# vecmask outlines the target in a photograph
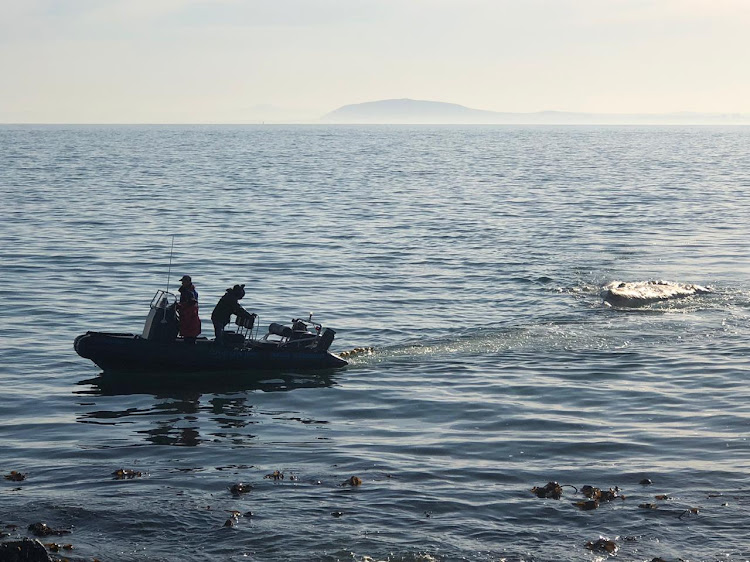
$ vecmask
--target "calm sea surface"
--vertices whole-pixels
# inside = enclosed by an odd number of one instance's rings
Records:
[[[670,127],[2,126],[0,141],[0,473],[27,473],[22,483],[0,478],[0,533],[11,539],[29,535],[27,525],[40,521],[72,533],[44,540],[72,544],[69,560],[135,561],[284,560],[341,561],[594,561],[610,556],[585,547],[601,537],[617,542],[617,561],[746,561],[750,550],[750,128]],[[245,306],[259,314],[262,325],[314,312],[317,320],[337,331],[333,352],[371,345],[376,349],[336,373],[217,377],[159,385],[126,376],[114,381],[73,351],[73,338],[89,330],[140,333],[154,291],[176,286],[181,275],[190,273],[200,293],[204,331],[211,335],[210,310],[227,287],[246,282]],[[712,286],[710,295],[626,311],[603,306],[601,287],[612,280],[641,281],[650,278]],[[576,507],[587,484],[627,496],[589,511]],[[561,500],[536,498],[529,490],[553,480],[566,485]],[[111,473],[121,468],[142,472],[140,477],[118,481]],[[228,488],[242,481],[253,486],[252,492],[235,497]],[[362,479],[361,486],[341,485],[353,475]],[[285,479],[264,478],[278,469]]]

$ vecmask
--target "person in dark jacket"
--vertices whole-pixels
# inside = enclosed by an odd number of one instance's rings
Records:
[[[198,313],[198,293],[193,284],[190,276],[186,275],[181,278],[182,285],[178,289],[180,297],[177,307],[179,314],[179,333],[183,336],[185,344],[194,344],[197,336],[201,333],[201,325]]]
[[[215,340],[217,344],[221,344],[223,340],[224,327],[229,323],[231,314],[234,314],[239,317],[248,317],[252,315],[241,306],[238,301],[245,297],[244,284],[241,285],[235,285],[231,288],[226,290],[225,294],[221,298],[214,309],[211,316],[215,332]]]

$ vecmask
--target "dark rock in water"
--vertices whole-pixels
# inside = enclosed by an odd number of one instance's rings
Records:
[[[3,562],[52,562],[43,544],[37,540],[27,539],[25,538],[20,541],[11,541],[0,543],[0,560]]]
[[[71,533],[67,530],[58,530],[50,528],[46,523],[38,522],[29,525],[28,528],[29,531],[36,536],[42,537],[54,535],[59,536]]]
[[[621,307],[637,307],[660,301],[682,298],[697,295],[711,293],[713,289],[697,285],[676,283],[658,280],[656,281],[630,282],[615,281],[604,286],[604,301],[611,305]]]
[[[239,495],[248,493],[252,491],[252,485],[240,482],[235,484],[230,487],[230,492],[234,495]]]

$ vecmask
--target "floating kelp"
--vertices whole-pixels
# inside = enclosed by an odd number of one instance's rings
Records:
[[[266,479],[272,479],[276,481],[285,479],[284,478],[284,474],[279,471],[280,470],[275,470],[273,473],[267,474],[263,477]]]
[[[240,483],[233,484],[230,488],[230,492],[234,495],[239,495],[248,493],[252,491],[253,487],[249,484],[244,483],[240,482]]]
[[[638,505],[639,508],[644,509],[651,509],[653,510],[658,509],[658,505],[653,503],[642,503]]]
[[[235,510],[229,511],[230,516],[225,522],[223,526],[226,527],[234,527],[239,521],[242,516],[241,512]]]
[[[348,486],[347,485],[356,487],[361,485],[362,481],[359,477],[355,476],[352,476],[340,485],[344,486]]]
[[[620,494],[620,490],[617,486],[608,490],[604,490],[588,485],[586,485],[581,488],[581,492],[587,497],[598,502],[609,502],[615,499],[625,499],[625,496]]]
[[[343,512],[339,511],[335,511],[331,513],[332,516],[338,518],[342,516],[343,514]]]
[[[661,495],[656,495],[654,496],[656,500],[665,501],[663,500],[668,500],[672,499],[671,496],[669,496],[665,494],[659,494]]]
[[[70,530],[58,530],[50,528],[46,523],[38,522],[29,525],[28,530],[34,535],[39,537],[52,536],[52,535],[59,536],[66,534],[70,534]]]
[[[596,541],[592,542],[590,541],[585,544],[586,548],[593,551],[600,552],[605,552],[609,554],[613,554],[617,551],[618,547],[615,541],[601,538]]]
[[[530,491],[540,498],[549,498],[559,500],[563,493],[562,486],[558,483],[553,481],[549,481],[545,486],[541,487],[534,486]]]
[[[142,472],[129,469],[120,468],[112,473],[112,474],[116,480],[131,479],[137,478],[142,476]]]
[[[581,500],[583,501],[573,502],[575,506],[582,510],[593,510],[599,508],[599,502],[595,500]]]
[[[691,507],[691,508],[686,509],[677,517],[681,520],[683,516],[688,515],[696,515],[700,512],[699,508],[695,507]]]
[[[8,474],[3,476],[7,480],[17,482],[23,481],[27,478],[27,474],[18,472],[18,471],[13,470]]]

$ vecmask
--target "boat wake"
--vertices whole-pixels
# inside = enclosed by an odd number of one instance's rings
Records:
[[[426,339],[419,338],[377,347],[360,347],[341,353],[353,368],[382,363],[458,359],[462,357],[503,354],[536,355],[563,352],[587,352],[628,350],[636,346],[649,346],[673,340],[677,332],[683,340],[694,338],[704,339],[714,330],[721,332],[749,322],[750,296],[746,291],[735,288],[717,288],[660,281],[624,282],[615,281],[603,284],[590,284],[554,291],[573,295],[581,304],[570,314],[551,315],[527,324],[492,324],[465,328]],[[624,321],[622,316],[608,312],[628,311],[637,312]],[[707,327],[704,314],[720,316]],[[693,313],[699,314],[693,322],[685,316]]]
[[[512,327],[502,326],[487,326],[479,328],[468,328],[461,332],[430,339],[413,340],[374,348],[357,348],[347,353],[346,358],[352,368],[388,362],[421,362],[434,359],[441,362],[447,358],[456,359],[468,356],[474,357],[510,353],[528,353],[535,354],[541,351],[592,350],[618,349],[628,347],[629,343],[618,340],[611,331],[597,329],[593,323],[587,323],[560,321],[552,321],[534,325]]]

